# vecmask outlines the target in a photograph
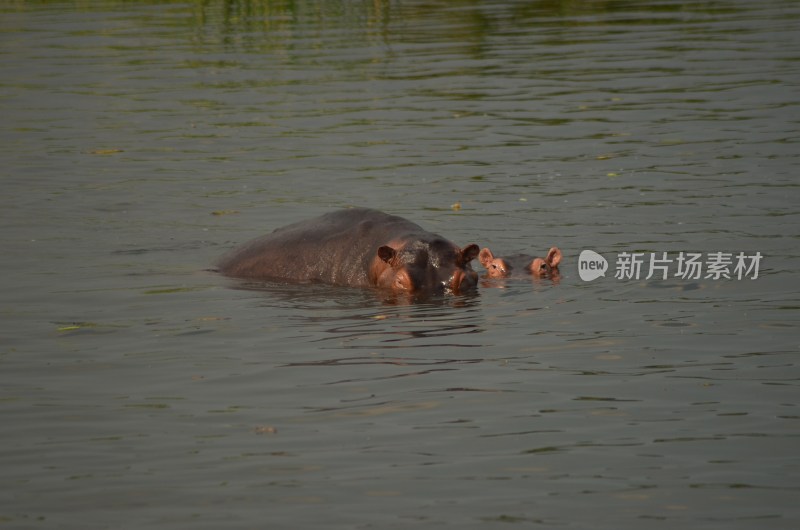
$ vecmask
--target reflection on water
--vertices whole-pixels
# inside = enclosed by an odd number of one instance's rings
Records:
[[[357,365],[390,365],[403,368],[401,372],[389,374],[372,375],[367,377],[361,376],[353,376],[327,382],[326,385],[374,382],[391,379],[429,375],[441,372],[458,370],[460,365],[467,363],[479,363],[483,359],[428,359],[416,358],[357,357],[353,358],[331,359],[320,361],[314,361],[291,363],[283,367],[349,367]],[[450,392],[463,389],[445,389]],[[417,368],[420,366],[431,368]],[[370,402],[368,406],[374,406]]]
[[[267,294],[264,301],[271,304],[277,301],[290,307],[301,307],[307,309],[312,309],[321,302],[333,303],[345,308],[358,308],[376,303],[386,306],[402,306],[413,305],[419,308],[428,307],[432,308],[441,307],[462,308],[474,306],[478,300],[477,291],[458,295],[444,294],[413,294],[397,293],[385,290],[366,288],[352,288],[311,282],[307,283],[236,280],[234,284],[236,288]]]
[[[417,314],[399,314],[389,315],[384,313],[370,317],[370,320],[351,324],[342,322],[340,317],[336,319],[337,326],[324,329],[333,336],[320,340],[333,340],[348,348],[368,348],[373,346],[359,346],[359,342],[369,338],[376,340],[385,348],[416,347],[479,347],[480,344],[471,343],[466,335],[477,333],[482,331],[473,321],[476,317],[461,313],[453,313],[445,316]],[[442,340],[449,337],[453,340],[458,336],[459,342],[447,342]],[[375,318],[385,321],[376,325]],[[315,322],[324,326],[324,322]],[[387,337],[387,327],[390,331]]]
[[[323,350],[333,349],[408,348],[428,348],[435,347],[470,348],[482,346],[469,336],[482,333],[479,294],[430,296],[423,298],[405,297],[375,289],[358,289],[318,284],[303,284],[272,282],[236,282],[237,287],[262,295],[259,306],[290,312],[285,324],[301,333],[308,329],[325,333],[318,338],[309,340]]]

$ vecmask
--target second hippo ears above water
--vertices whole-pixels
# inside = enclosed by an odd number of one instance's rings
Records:
[[[515,273],[512,271],[515,269],[519,272],[531,274],[537,277],[549,276],[557,274],[558,266],[562,259],[562,252],[556,247],[551,247],[545,258],[535,257],[527,255],[519,255],[511,256],[506,258],[495,256],[489,248],[484,248],[480,251],[479,260],[486,270],[490,278],[503,278],[508,277]]]
[[[494,276],[501,276],[506,274],[509,272],[509,268],[505,261],[501,258],[495,257],[491,250],[488,248],[482,248],[479,253],[479,261],[483,266],[486,269]]]
[[[562,259],[562,254],[559,248],[555,247],[551,247],[548,253],[544,260],[551,268],[557,268],[560,263]]]
[[[557,273],[558,266],[562,259],[562,252],[556,247],[552,247],[548,252],[545,258],[541,258],[537,257],[532,260],[528,268],[530,273],[536,276],[543,276]]]

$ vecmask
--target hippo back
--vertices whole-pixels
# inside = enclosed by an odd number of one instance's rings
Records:
[[[368,270],[377,248],[390,240],[427,233],[418,225],[402,218],[371,209],[354,208],[328,213],[318,217],[276,229],[271,233],[248,242],[224,256],[218,265],[220,272],[229,276],[252,279],[280,279],[296,281],[316,281],[334,284],[357,286],[370,286]]]

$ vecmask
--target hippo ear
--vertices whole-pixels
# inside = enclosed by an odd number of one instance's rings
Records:
[[[547,257],[546,255],[545,262],[553,269],[557,268],[562,259],[562,254],[560,250],[556,247],[552,247],[548,252]]]
[[[485,247],[486,248],[481,249],[479,253],[479,261],[484,267],[488,269],[495,257],[490,249]]]
[[[461,251],[460,261],[462,265],[467,265],[474,259],[479,256],[479,254],[483,252],[476,244],[470,244]],[[488,248],[484,250],[486,250],[491,254]]]
[[[381,246],[378,250],[377,254],[380,259],[388,264],[396,255],[396,250],[389,246]]]

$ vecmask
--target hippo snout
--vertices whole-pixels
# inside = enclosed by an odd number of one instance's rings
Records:
[[[461,294],[473,290],[477,284],[477,273],[471,270],[459,269],[461,270],[456,270],[452,277],[447,290],[452,292],[455,294]]]

